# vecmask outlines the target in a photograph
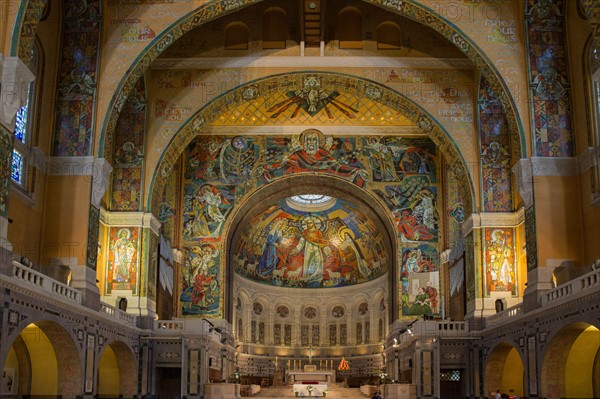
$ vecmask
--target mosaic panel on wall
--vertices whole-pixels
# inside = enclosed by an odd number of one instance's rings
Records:
[[[476,266],[475,264],[474,249],[474,242],[473,231],[465,237],[465,267],[466,299],[467,303],[475,300],[476,296],[475,270]]]
[[[137,295],[137,285],[140,255],[139,251],[140,247],[140,229],[137,227],[110,227],[109,234],[109,249],[106,293],[110,294],[115,290],[123,290],[132,291],[133,295]]]
[[[222,251],[217,243],[206,240],[199,245],[186,247],[184,248],[185,254],[185,262],[182,268],[182,279],[180,299],[181,307],[181,315],[186,316],[193,316],[197,315],[208,316],[216,316],[221,314],[222,299],[221,280],[221,255]]]
[[[12,133],[0,126],[0,159],[2,160],[0,164],[0,216],[6,217],[8,209],[8,203],[12,169],[13,140]]]
[[[526,247],[527,269],[529,271],[536,269],[538,265],[537,244],[536,219],[535,206],[532,206],[525,210],[526,242]]]
[[[290,198],[280,200],[255,217],[252,224],[248,225],[242,233],[234,251],[234,264],[237,273],[252,280],[277,286],[316,288],[348,286],[372,280],[387,272],[387,262],[382,235],[377,230],[376,226],[356,207],[340,199],[334,200],[324,209],[300,209]]]
[[[66,0],[64,6],[62,45],[62,54],[60,63],[59,82],[57,90],[56,120],[52,156],[86,156],[91,154],[94,101],[96,90],[96,72],[99,48],[100,28],[100,0],[94,0],[82,1],[78,0]]]
[[[446,221],[448,241],[448,245],[451,249],[459,241],[461,233],[461,226],[465,218],[463,204],[454,170],[450,166],[446,166],[446,202],[447,206],[446,209],[447,216]]]
[[[479,117],[480,154],[482,171],[481,176],[483,211],[490,212],[512,212],[511,168],[510,139],[506,117],[495,93],[487,80],[481,78],[478,101]]]
[[[21,2],[21,7],[26,7],[23,13],[23,19],[21,22],[21,27],[20,34],[13,37],[13,42],[12,55],[18,55],[21,60],[30,67],[32,66],[33,57],[35,45],[35,34],[37,25],[42,17],[48,10],[49,5],[49,0],[29,0]],[[15,44],[15,40],[18,40],[18,54],[15,54],[16,47]],[[34,68],[29,68],[32,70],[37,70]]]
[[[439,258],[438,254],[439,216],[437,206],[438,181],[436,171],[439,162],[435,145],[429,138],[375,137],[370,138],[326,136],[313,128],[298,135],[284,136],[207,136],[195,138],[184,153],[184,197],[182,217],[183,239],[188,247],[222,244],[222,227],[238,201],[261,186],[291,174],[320,173],[335,176],[376,193],[389,208],[398,229],[398,237],[406,251],[399,254],[402,263],[403,314],[439,313]],[[299,213],[283,200],[259,216],[251,231],[246,232],[235,249],[234,266],[238,273],[259,282],[292,287],[334,287],[364,282],[382,275],[390,259],[385,259],[383,244],[373,228],[363,228],[366,218],[356,209],[351,212],[343,210],[349,205],[340,201],[326,212]],[[191,296],[195,274],[188,261],[188,283],[187,306],[194,301]],[[183,309],[184,315],[204,314],[198,309],[191,311]],[[427,292],[427,300],[417,299],[420,291]],[[337,247],[324,244],[334,239]],[[410,308],[417,302],[423,302],[424,306]],[[225,262],[223,257],[218,257],[213,263]],[[214,273],[213,279],[222,277]]]
[[[396,185],[388,183],[374,191],[386,204],[394,217],[402,247],[399,254],[402,264],[400,272],[401,291],[400,300],[402,315],[436,314],[440,312],[438,293],[440,284],[439,279],[439,257],[437,247],[439,239],[439,216],[437,202],[437,179],[436,175],[437,163],[436,148],[429,139],[399,139],[391,138],[391,143],[386,145],[393,160],[392,165],[396,165],[395,176],[388,174],[388,178],[380,181],[397,181]],[[382,169],[378,167],[381,162],[372,152],[369,157],[373,173]],[[390,139],[380,139],[379,144]],[[372,149],[374,141],[372,140],[370,147]],[[378,177],[384,177],[383,172]],[[375,173],[372,180],[376,180]]]
[[[164,190],[162,199],[159,211],[158,218],[162,225],[162,235],[174,246],[176,246],[175,226],[177,225],[176,216],[178,200],[180,171],[179,164],[176,164],[173,169],[171,175],[171,179],[168,180]]]
[[[115,147],[113,161],[111,204],[111,210],[122,211],[136,211],[140,209],[143,171],[146,105],[144,82],[141,78],[136,85],[136,90],[129,98],[120,115],[117,125],[114,143]]]
[[[485,295],[489,297],[491,292],[509,292],[513,295],[517,295],[516,288],[515,251],[514,228],[484,228],[484,268],[485,272],[484,277],[484,281]]]
[[[533,102],[533,127],[535,134],[535,152],[537,156],[556,157],[566,157],[573,156],[573,141],[570,114],[571,110],[567,55],[564,7],[564,0],[549,1],[545,0],[528,0],[526,16],[529,49],[530,75],[530,91]]]
[[[98,246],[100,223],[100,209],[91,204],[90,205],[89,211],[88,230],[88,234],[86,264],[90,269],[96,270],[97,266]]]
[[[157,275],[158,263],[158,238],[151,229],[144,228],[143,231],[144,251],[142,254],[142,258],[140,276],[140,296],[146,296],[152,300],[156,300]]]
[[[447,163],[454,168],[457,182],[463,195],[464,211],[468,215],[472,210],[472,186],[469,174],[453,143],[448,138],[448,134],[432,119],[410,100],[383,86],[348,75],[321,72],[317,73],[294,73],[272,76],[226,92],[192,116],[165,150],[162,156],[152,185],[151,208],[158,213],[166,180],[170,179],[173,166],[182,153],[189,151],[189,145],[199,136],[204,135],[205,126],[217,126],[221,123],[227,125],[225,114],[233,112],[240,113],[246,120],[254,118],[253,113],[259,108],[263,113],[266,103],[274,97],[288,98],[284,95],[292,88],[301,88],[303,80],[313,77],[318,78],[322,85],[334,88],[347,98],[344,102],[355,104],[359,112],[356,119],[364,118],[362,104],[372,104],[378,113],[384,114],[389,110],[395,118],[401,118],[408,120],[415,132],[421,132],[433,141]],[[338,176],[344,175],[353,179],[360,185],[368,177],[376,181],[395,180],[394,173],[385,162],[389,160],[389,155],[384,153],[376,155],[381,159],[381,169],[373,174],[365,169],[366,176],[356,176],[352,167],[337,168]],[[369,160],[362,156],[362,141],[355,137],[356,145],[355,155],[349,148],[341,148],[348,155],[358,156],[358,161],[366,168]],[[260,115],[247,126],[265,124],[270,115]],[[387,147],[386,139],[376,139],[381,143],[371,143],[371,151],[387,150],[376,144],[383,144]],[[300,149],[296,145],[301,140],[293,140],[285,151],[290,153]],[[322,147],[326,152],[337,149],[331,147],[331,142],[326,140]],[[316,171],[320,165],[327,169],[326,165],[320,164],[318,160],[310,165],[309,169]],[[306,117],[308,126],[314,124],[309,114],[303,111],[299,115]],[[282,171],[277,169],[265,174],[265,180]],[[292,124],[291,114],[283,118],[283,123]],[[260,160],[261,165],[266,162],[266,153],[261,153]],[[322,114],[328,119],[324,106],[315,117]],[[334,116],[340,111],[334,107],[330,110]],[[399,168],[395,168],[396,177],[401,178],[398,174]],[[344,147],[350,146],[350,140],[344,143]],[[247,168],[257,173],[256,168]],[[420,154],[413,154],[416,158]]]

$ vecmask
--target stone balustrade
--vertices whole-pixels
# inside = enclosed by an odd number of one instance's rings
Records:
[[[119,321],[132,326],[136,326],[136,316],[123,311],[101,301],[100,307],[100,311]]]
[[[552,303],[561,301],[579,294],[583,294],[586,292],[590,292],[600,289],[600,269],[593,270],[586,274],[563,284],[549,291],[542,294],[541,299],[541,305],[545,306]]]
[[[13,261],[13,271],[12,276],[21,282],[37,287],[37,288],[66,300],[74,302],[78,304],[82,304],[82,297],[81,292],[65,284],[59,282],[16,261]]]
[[[501,312],[492,315],[486,318],[486,326],[491,327],[497,324],[505,322],[509,319],[517,316],[523,314],[523,308],[521,303],[506,309]]]

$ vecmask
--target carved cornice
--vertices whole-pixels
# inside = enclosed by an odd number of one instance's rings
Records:
[[[577,158],[577,162],[579,166],[579,172],[583,173],[595,166],[600,166],[600,147],[587,147]]]
[[[26,64],[17,57],[4,57],[0,53],[0,123],[12,132],[15,127],[15,116],[18,111],[27,101],[29,84],[35,79],[35,75],[30,71]]]
[[[474,228],[493,227],[515,227],[524,222],[524,208],[523,208],[511,213],[478,213],[470,215],[463,224],[463,235],[468,235]]]
[[[92,190],[91,202],[95,207],[99,208],[101,200],[105,193],[110,183],[110,175],[113,169],[109,162],[103,158],[95,158],[93,163]]]
[[[533,170],[533,176],[578,176],[578,162],[577,158],[571,157],[532,157],[531,159]]]
[[[524,203],[526,209],[533,205],[533,165],[530,159],[521,159],[513,166],[512,170],[515,175],[515,181],[520,195]]]
[[[95,175],[94,170],[96,157],[91,156],[58,156],[54,157],[47,157],[44,170],[48,176],[91,176]]]
[[[150,213],[140,212],[112,212],[100,207],[100,222],[111,227],[136,227],[149,228],[157,235],[159,235],[161,224],[157,217]]]
[[[113,169],[111,165],[103,158],[98,158],[91,156],[69,157],[52,157],[48,156],[38,148],[36,147],[32,149],[32,157],[34,166],[42,172],[49,176],[91,176],[92,180],[92,188],[91,203],[99,209],[101,200],[105,193],[110,183],[110,175]]]

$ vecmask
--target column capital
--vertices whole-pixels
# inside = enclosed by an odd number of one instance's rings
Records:
[[[160,231],[161,224],[158,218],[151,213],[141,212],[112,212],[102,208],[100,210],[100,221],[104,224],[108,226],[136,227],[149,228],[158,236]]]
[[[476,213],[470,215],[463,224],[463,235],[468,235],[474,228],[491,227],[515,227],[524,222],[524,208],[521,208],[514,212],[498,212]]]

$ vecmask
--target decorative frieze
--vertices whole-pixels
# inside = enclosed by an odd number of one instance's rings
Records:
[[[161,224],[158,218],[151,213],[139,212],[111,212],[101,207],[100,214],[100,220],[103,224],[114,227],[119,226],[133,226],[149,228],[157,235],[159,235]]]
[[[514,227],[524,222],[524,208],[520,208],[519,210],[509,213],[502,213],[496,212],[472,214],[466,219],[463,225],[463,234],[468,235],[474,228],[489,227]]]

